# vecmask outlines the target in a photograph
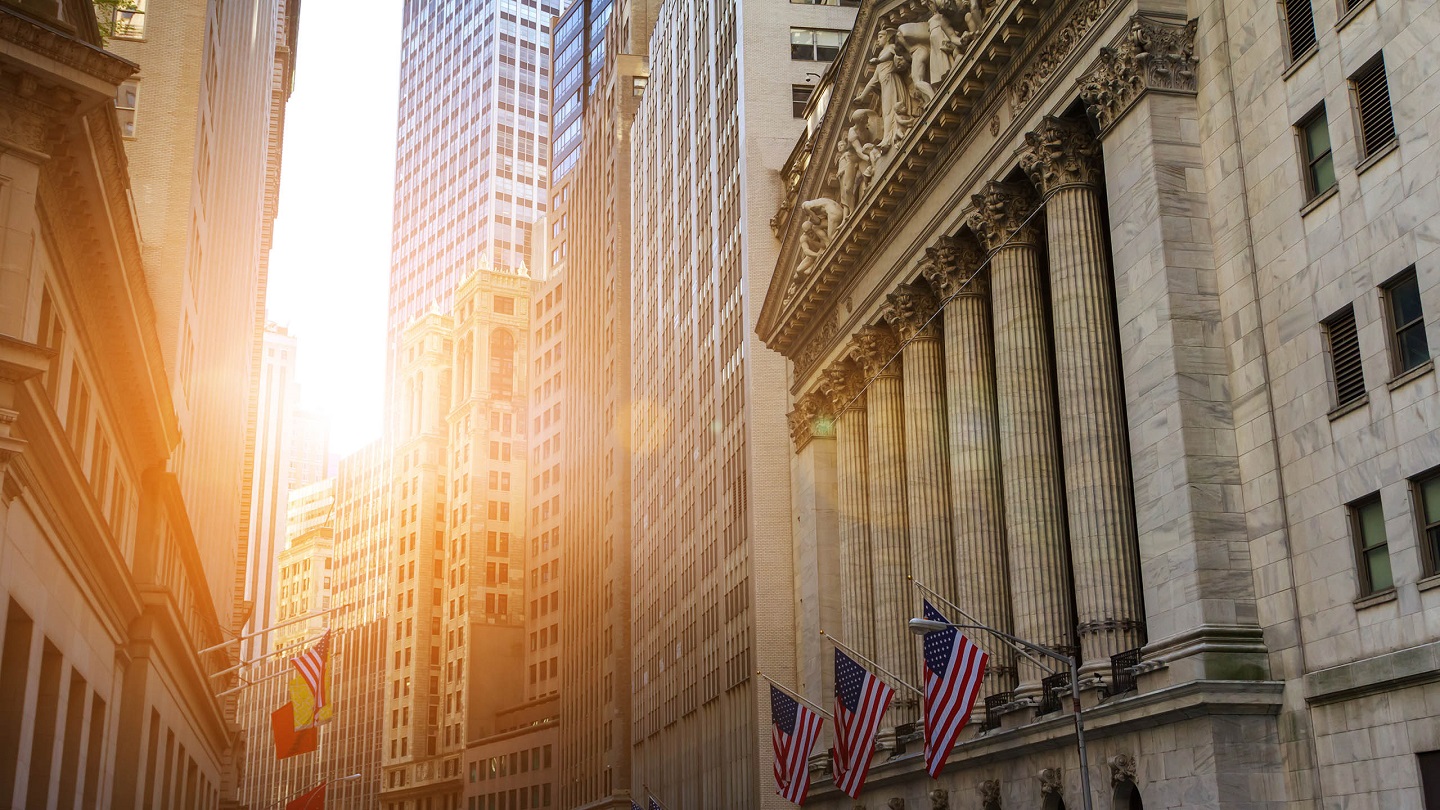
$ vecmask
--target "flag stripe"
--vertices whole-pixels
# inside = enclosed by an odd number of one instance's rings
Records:
[[[927,771],[932,778],[937,777],[964,727],[968,722],[980,689],[988,662],[988,654],[955,628],[949,628],[925,634],[925,650],[924,727],[925,735],[924,758]],[[924,612],[927,619],[949,623],[927,600],[924,605]]]

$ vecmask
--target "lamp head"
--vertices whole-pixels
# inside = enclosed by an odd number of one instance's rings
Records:
[[[913,634],[922,636],[928,633],[945,630],[951,627],[950,623],[921,618],[912,618],[908,624],[909,631]]]

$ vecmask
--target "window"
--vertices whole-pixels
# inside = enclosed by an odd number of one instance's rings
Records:
[[[1316,47],[1316,35],[1311,0],[1282,0],[1283,15],[1285,19],[1289,61],[1293,64]]]
[[[138,80],[128,79],[120,84],[117,88],[114,102],[118,121],[122,135],[127,138],[135,137],[136,115],[138,96]]]
[[[494,309],[497,314],[502,314],[509,315],[514,314],[514,298],[507,296],[502,296],[496,295],[494,301]]]
[[[1334,187],[1336,182],[1330,136],[1326,114],[1323,106],[1298,125],[1302,157],[1305,164],[1306,200],[1312,199]]]
[[[1393,580],[1384,523],[1384,515],[1380,497],[1377,493],[1349,505],[1352,536],[1355,544],[1362,597],[1392,589]]]
[[[1331,366],[1332,378],[1335,388],[1335,404],[1337,408],[1354,402],[1365,396],[1365,386],[1360,350],[1353,306],[1348,306],[1323,323]]]
[[[1440,574],[1440,469],[1436,469],[1412,481],[1413,500],[1424,561],[1426,576]]]
[[[838,55],[840,48],[845,41],[848,32],[825,29],[791,28],[791,56],[793,60],[822,61],[833,61]]]
[[[1427,362],[1430,358],[1415,268],[1413,266],[1382,286],[1389,331],[1393,374],[1400,375]]]
[[[112,23],[110,35],[117,38],[138,39],[143,38],[145,27],[145,14],[146,0],[118,0],[113,7]]]
[[[1418,767],[1422,785],[1423,807],[1427,810],[1440,810],[1440,751],[1431,751],[1417,754]]]
[[[795,119],[804,117],[805,111],[809,101],[813,95],[815,88],[813,85],[792,85],[792,115]]]
[[[1396,139],[1396,133],[1392,114],[1383,58],[1383,54],[1377,56],[1351,78],[1354,102],[1358,115],[1361,138],[1361,159],[1373,156]]]

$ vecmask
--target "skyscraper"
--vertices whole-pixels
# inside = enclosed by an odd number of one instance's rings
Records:
[[[792,562],[789,538],[786,371],[782,357],[764,348],[754,334],[755,320],[775,265],[775,243],[766,221],[781,197],[780,173],[803,125],[796,118],[792,95],[833,59],[854,17],[850,8],[745,0],[731,4],[663,4],[650,41],[650,74],[632,132],[631,422],[633,440],[632,681],[633,786],[645,782],[668,807],[752,807],[784,805],[771,784],[769,705],[756,683],[756,670],[793,683]]]
[[[448,311],[453,292],[463,278],[478,267],[511,270],[524,265],[530,247],[532,223],[545,212],[548,181],[549,23],[564,4],[558,0],[470,0],[458,3],[435,0],[407,0],[404,11],[388,337],[389,367],[393,376],[401,330],[435,304]]]
[[[550,444],[561,464],[560,585],[560,671],[561,729],[557,783],[560,807],[629,807],[631,743],[630,726],[630,456],[630,127],[646,75],[644,59],[654,12],[645,0],[576,0],[556,26],[554,150],[552,162],[550,258],[564,282],[565,326],[560,339],[565,355],[563,386],[557,384],[566,429]],[[540,442],[542,466],[551,451]]]

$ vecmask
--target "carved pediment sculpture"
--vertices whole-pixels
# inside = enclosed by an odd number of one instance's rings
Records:
[[[822,197],[804,202],[800,207],[805,216],[801,229],[801,236],[799,244],[800,258],[795,267],[786,294],[786,299],[792,298],[813,273],[818,261],[838,232],[844,218],[841,204],[830,198]]]

